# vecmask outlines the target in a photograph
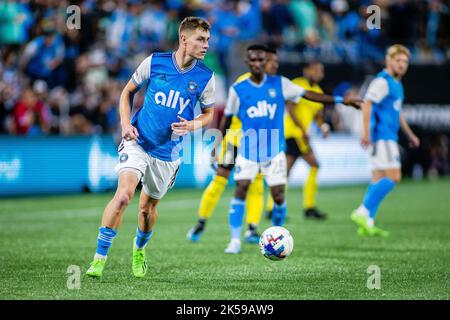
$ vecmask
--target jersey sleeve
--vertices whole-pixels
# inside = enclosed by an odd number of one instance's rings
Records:
[[[213,73],[210,79],[204,89],[199,99],[200,105],[202,109],[206,108],[211,107],[215,104],[215,78]]]
[[[365,95],[364,100],[368,100],[373,102],[376,103],[380,103],[388,94],[388,84],[385,78],[377,77],[371,82]]]
[[[293,101],[291,102],[297,103],[301,97],[305,94],[306,90],[303,88],[295,84],[285,77],[281,77],[282,85],[282,89],[284,100]]]
[[[230,116],[235,115],[238,113],[240,104],[240,100],[238,95],[237,95],[236,91],[232,85],[229,90],[228,97],[224,113],[225,116]]]
[[[133,74],[131,78],[133,82],[138,88],[141,87],[144,82],[150,79],[151,69],[151,63],[152,55],[150,55],[150,56],[143,60],[136,70]]]

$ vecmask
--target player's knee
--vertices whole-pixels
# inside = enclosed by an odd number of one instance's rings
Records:
[[[237,185],[236,192],[236,197],[241,199],[245,199],[248,192],[249,186],[250,186],[250,182],[244,181],[239,181]]]
[[[151,205],[150,206],[140,207],[139,212],[140,215],[144,217],[144,219],[156,219],[158,215],[158,213],[155,206]]]
[[[224,167],[219,166],[217,170],[216,175],[220,176],[226,179],[229,179],[229,176],[231,172],[232,171],[226,168],[222,168]]]
[[[394,175],[394,177],[392,177],[392,180],[396,183],[400,183],[401,181],[401,177],[402,179],[401,173],[397,173],[399,174]]]
[[[128,191],[122,191],[117,194],[117,198],[118,204],[120,208],[124,208],[128,206],[133,196],[133,193]]]
[[[272,196],[274,201],[277,205],[282,205],[285,201],[285,195],[283,190],[278,190],[274,192]]]

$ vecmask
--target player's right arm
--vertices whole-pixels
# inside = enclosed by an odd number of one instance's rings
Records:
[[[139,89],[131,79],[125,87],[121,93],[119,106],[120,120],[122,132],[122,138],[126,140],[133,140],[131,139],[137,140],[139,135],[138,131],[131,123],[131,113],[133,102],[134,95]]]
[[[363,135],[361,141],[362,146],[365,147],[369,146],[371,142],[370,131],[370,122],[373,105],[373,103],[378,104],[388,95],[389,89],[386,79],[378,77],[371,81],[369,86],[365,95],[364,100],[362,107],[363,117]]]
[[[371,142],[370,133],[370,121],[372,106],[372,101],[368,100],[365,100],[362,106],[363,120],[363,134],[361,140],[361,145],[365,148],[369,146]]]
[[[137,140],[139,135],[138,130],[131,123],[131,114],[133,103],[133,99],[136,92],[141,88],[144,83],[150,79],[150,73],[152,54],[140,64],[123,90],[120,97],[119,109],[120,119],[122,131],[122,138],[126,140]]]

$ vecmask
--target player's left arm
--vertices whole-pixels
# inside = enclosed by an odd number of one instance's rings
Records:
[[[303,97],[306,99],[316,102],[327,104],[343,103],[344,105],[348,105],[353,107],[357,109],[361,109],[362,100],[361,98],[348,95],[344,97],[340,96],[332,96],[311,91],[307,90],[305,93]]]
[[[202,109],[202,114],[194,119],[189,121],[179,116],[177,116],[180,121],[172,124],[172,129],[175,134],[180,135],[185,135],[190,132],[208,126],[212,122],[214,113],[214,108],[210,107],[208,108]]]
[[[282,87],[283,93],[285,100],[290,100],[297,99],[297,102],[300,97],[313,101],[326,104],[333,103],[343,103],[347,105],[350,105],[358,109],[359,109],[363,100],[357,97],[348,96],[344,97],[338,96],[332,96],[311,91],[305,89],[295,84],[288,79],[282,76]]]
[[[420,146],[420,141],[419,139],[414,133],[408,124],[405,118],[403,116],[401,112],[400,114],[400,126],[402,129],[402,130],[407,136],[408,137],[410,146],[416,148]]]
[[[185,135],[190,132],[207,126],[213,121],[214,110],[213,106],[215,102],[215,80],[214,75],[212,75],[201,95],[199,99],[200,104],[202,113],[194,119],[189,121],[179,116],[177,117],[180,121],[172,124],[172,129],[175,134],[180,135]]]

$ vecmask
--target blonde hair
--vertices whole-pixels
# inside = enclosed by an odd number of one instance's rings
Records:
[[[211,26],[208,21],[204,19],[196,17],[187,17],[180,23],[179,30],[179,34],[184,31],[193,31],[199,28],[203,30],[204,31],[209,31],[211,27]]]
[[[408,58],[410,57],[410,53],[409,49],[402,45],[398,44],[394,44],[388,48],[386,54],[386,58],[392,58],[397,55],[400,54],[405,54]]]

